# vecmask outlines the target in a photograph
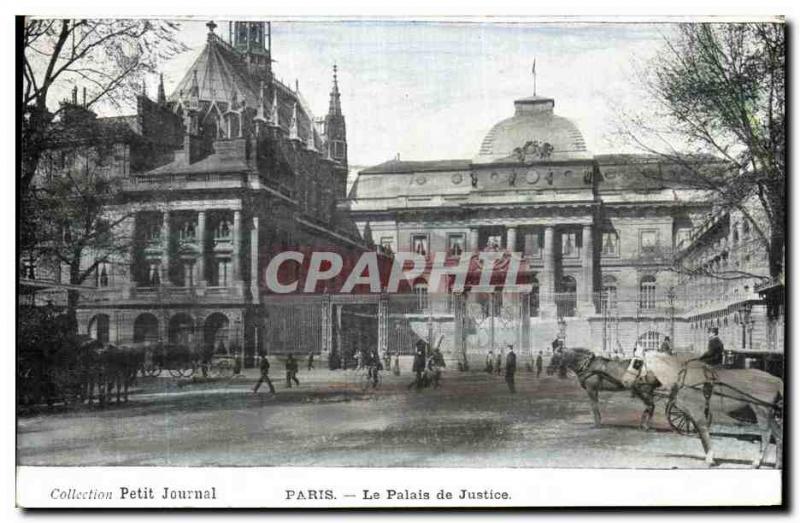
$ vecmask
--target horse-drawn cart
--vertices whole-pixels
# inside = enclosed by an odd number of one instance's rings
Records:
[[[169,375],[175,378],[183,377],[187,378],[193,376],[199,366],[201,358],[198,352],[185,345],[153,343],[147,343],[141,345],[145,352],[143,365],[141,371],[142,375],[152,377],[160,376],[163,371],[167,371]]]

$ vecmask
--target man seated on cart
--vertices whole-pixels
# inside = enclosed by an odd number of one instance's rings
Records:
[[[722,365],[724,360],[724,346],[718,335],[718,328],[713,327],[709,329],[709,339],[706,352],[699,357],[691,361],[699,361],[713,367],[717,367]]]

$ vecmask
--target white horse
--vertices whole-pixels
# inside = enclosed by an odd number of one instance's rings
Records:
[[[776,459],[775,468],[780,468],[782,460],[782,424],[783,380],[760,370],[752,369],[714,369],[690,364],[672,387],[671,400],[695,425],[703,446],[706,465],[711,466],[715,463],[710,434],[711,421],[716,425],[722,425],[743,434],[756,432],[760,437],[760,451],[751,463],[755,469],[764,464],[771,437],[776,439]],[[734,419],[730,414],[749,406],[756,415],[756,424],[744,424]]]

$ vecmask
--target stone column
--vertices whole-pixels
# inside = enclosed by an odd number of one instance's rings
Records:
[[[166,210],[163,213],[161,233],[162,247],[162,251],[160,271],[160,279],[162,287],[170,284],[169,279],[169,274],[170,256],[169,252],[170,238],[170,212]]]
[[[205,267],[206,255],[206,212],[201,210],[198,214],[197,238],[199,250],[199,255],[195,266],[197,273],[195,280],[196,287],[205,288],[207,283],[206,280],[206,271]]]
[[[517,227],[508,227],[507,230],[506,246],[506,250],[511,252],[515,252],[516,248],[517,232]]]
[[[582,232],[582,248],[581,252],[582,264],[582,271],[581,286],[578,306],[581,316],[588,315],[594,313],[593,298],[593,246],[592,225],[584,225]]]
[[[132,293],[132,289],[136,286],[136,245],[137,219],[137,214],[134,214],[131,221],[130,236],[130,243],[128,247],[128,271],[127,278],[123,285],[122,295],[123,299],[129,299]]]
[[[479,233],[477,228],[470,228],[469,235],[469,247],[468,247],[471,252],[478,252],[479,248]]]
[[[555,251],[554,246],[555,236],[553,226],[546,226],[544,232],[543,261],[543,269],[540,279],[540,318],[551,318],[555,316],[556,309],[554,300],[555,284]]]
[[[251,249],[250,272],[250,286],[252,303],[259,303],[259,280],[258,276],[259,272],[259,218],[255,215],[252,219],[252,227],[250,231],[250,245]]]
[[[241,239],[241,210],[234,210],[234,218],[232,236],[233,251],[231,260],[232,268],[232,280],[234,285],[238,285],[241,280],[241,261],[240,257]]]

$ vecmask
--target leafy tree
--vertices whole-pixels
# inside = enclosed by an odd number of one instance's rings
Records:
[[[768,254],[770,277],[776,277],[782,273],[786,219],[785,110],[785,25],[777,23],[759,23],[727,24],[682,24],[665,39],[664,47],[642,75],[642,83],[654,102],[647,114],[624,115],[623,133],[638,146],[684,168],[680,176],[684,184],[706,192],[718,209],[739,210],[749,222],[757,240]],[[724,168],[708,168],[710,157],[724,160]]]

